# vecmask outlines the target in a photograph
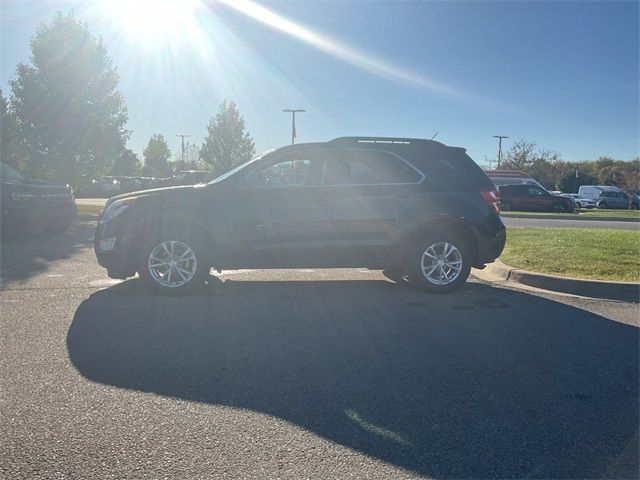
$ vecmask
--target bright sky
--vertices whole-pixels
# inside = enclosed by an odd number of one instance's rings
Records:
[[[437,139],[447,144],[466,147],[476,162],[495,155],[498,141],[492,135],[509,135],[502,146],[508,148],[513,140],[524,138],[561,153],[565,160],[593,159],[605,155],[627,160],[639,155],[639,2],[574,2],[466,2],[410,2],[322,1],[253,3],[248,1],[210,2],[184,0],[73,2],[1,1],[0,6],[1,54],[0,84],[5,95],[17,63],[29,61],[29,40],[40,22],[49,22],[54,12],[74,9],[77,17],[87,22],[92,33],[101,36],[120,74],[120,89],[125,94],[129,111],[130,147],[140,154],[153,132],[164,134],[174,151],[179,151],[178,132],[192,135],[188,140],[201,144],[206,134],[206,124],[224,98],[236,101],[259,151],[290,143],[290,115],[280,112],[285,108],[304,108],[308,112],[297,115],[298,142],[321,141],[344,135],[374,135],[430,138],[438,131]]]

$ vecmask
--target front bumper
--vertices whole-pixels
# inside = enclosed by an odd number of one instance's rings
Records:
[[[107,269],[107,273],[110,278],[124,279],[133,276],[137,272],[136,258],[135,237],[128,233],[122,222],[111,222],[101,225],[99,221],[94,238],[94,250],[98,264]]]

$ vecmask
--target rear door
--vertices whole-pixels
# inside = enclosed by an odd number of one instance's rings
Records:
[[[424,180],[424,175],[401,157],[391,152],[376,149],[354,148],[328,148],[323,151],[315,186],[316,196],[327,220],[317,237],[323,241],[318,253],[339,265],[347,266],[388,264],[393,248],[398,239],[394,235],[400,218],[414,206],[418,185]]]

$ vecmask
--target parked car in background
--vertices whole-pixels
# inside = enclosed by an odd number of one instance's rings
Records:
[[[96,195],[110,197],[122,193],[121,184],[119,180],[112,176],[103,176],[93,181],[93,189]]]
[[[559,195],[553,195],[541,187],[534,185],[504,185],[499,187],[501,208],[506,211],[514,210],[525,211],[566,212],[572,212],[576,209],[574,199]]]
[[[503,250],[506,237],[505,228],[500,218],[498,193],[491,181],[463,149],[428,140],[403,138],[345,137],[321,143],[291,145],[263,154],[206,184],[151,190],[118,196],[109,200],[99,219],[94,246],[98,261],[112,278],[124,278],[139,274],[143,284],[156,291],[169,294],[188,290],[202,284],[211,269],[264,268],[316,268],[349,267],[388,268],[403,272],[416,284],[435,292],[453,291],[465,282],[472,267],[481,267],[497,258]]]
[[[504,185],[534,185],[544,189],[537,181],[528,175],[518,171],[510,170],[484,170],[487,175],[497,187]]]
[[[561,194],[564,196],[574,199],[576,207],[579,208],[584,208],[588,209],[596,207],[596,201],[590,198],[581,196],[578,194],[571,193],[569,194]]]
[[[210,181],[214,178],[214,174],[212,172],[199,170],[190,170],[188,171],[180,171],[175,174],[174,177],[177,185],[192,185],[200,183],[205,183]]]
[[[76,217],[77,209],[72,190],[68,185],[58,185],[45,181],[33,179],[4,163],[0,163],[1,195],[1,228],[3,237],[11,237],[21,231],[30,230],[37,230],[49,233],[61,233],[67,230]]]
[[[616,186],[602,185],[581,185],[578,190],[578,194],[583,197],[590,198],[596,202],[600,196],[602,192],[622,192],[622,189]]]
[[[212,172],[200,170],[189,170],[187,171],[180,171],[171,177],[157,178],[152,182],[152,188],[157,188],[184,185],[194,185],[200,183],[205,183],[213,179],[214,175]]]
[[[600,209],[627,209],[633,206],[633,202],[630,202],[629,196],[625,193],[621,191],[603,191],[598,198],[596,203],[596,207]],[[637,209],[637,203],[636,206]]]

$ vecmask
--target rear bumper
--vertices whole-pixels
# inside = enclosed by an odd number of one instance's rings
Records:
[[[476,239],[477,247],[476,258],[473,267],[481,267],[496,260],[501,254],[504,248],[506,241],[506,229],[500,217],[497,215],[484,224],[472,226]]]

